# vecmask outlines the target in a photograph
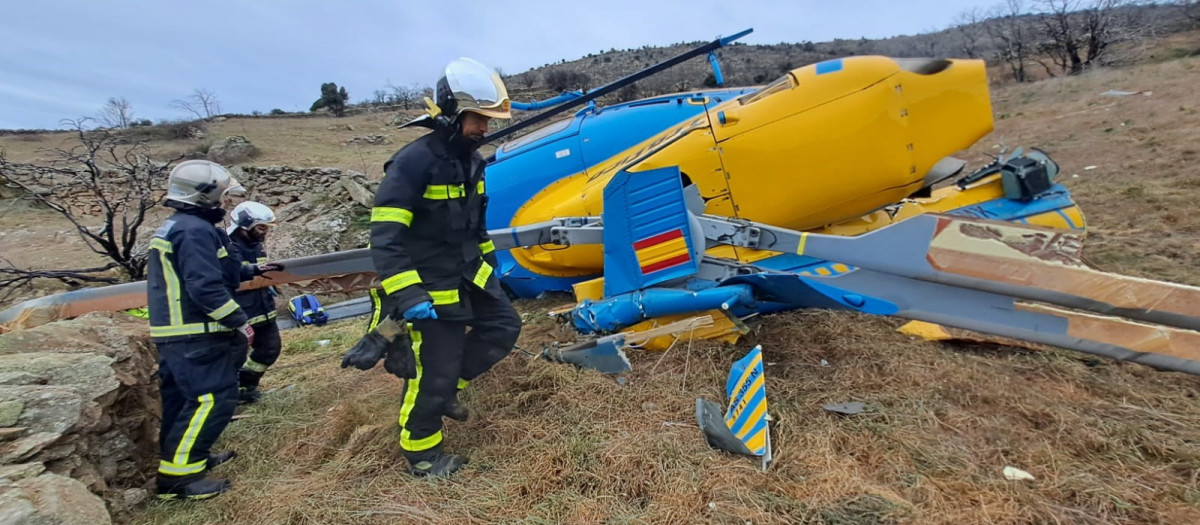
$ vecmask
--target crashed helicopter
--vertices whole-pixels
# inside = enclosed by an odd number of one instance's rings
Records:
[[[714,322],[690,333],[696,337],[737,339],[748,316],[802,308],[833,308],[900,317],[939,326],[1060,347],[1200,375],[1200,288],[1110,274],[1087,267],[1081,257],[1085,220],[1068,189],[1055,181],[1059,167],[1041,150],[1007,152],[980,169],[966,173],[964,161],[952,158],[991,131],[993,123],[985,66],[981,60],[846,57],[800,67],[761,87],[703,89],[598,108],[595,99],[685,60],[707,54],[719,85],[722,78],[714,51],[747,34],[750,30],[703,45],[665,62],[593,90],[512,107],[545,112],[492,133],[485,139],[494,142],[543,123],[541,127],[501,144],[489,161],[485,191],[491,197],[486,216],[499,261],[498,276],[512,295],[530,298],[549,291],[573,292],[577,304],[559,312],[584,334],[661,337],[663,327],[702,314]],[[247,283],[246,287],[305,282],[318,290],[353,290],[374,287],[370,258],[363,249],[286,261],[287,272]],[[95,310],[118,310],[146,305],[143,282],[40,298],[0,312],[0,324],[37,311],[43,319],[65,318]],[[582,105],[574,114],[546,123],[551,117]]]

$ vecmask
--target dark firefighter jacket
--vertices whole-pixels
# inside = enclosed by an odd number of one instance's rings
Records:
[[[485,217],[487,202],[484,183],[484,161],[474,150],[462,151],[450,145],[443,131],[435,131],[417,139],[397,152],[385,165],[385,177],[378,188],[371,216],[370,253],[383,289],[400,313],[422,301],[432,301],[440,319],[459,320],[470,317],[469,307],[459,300],[460,286],[475,286],[482,289],[493,272],[495,258],[493,245],[486,233]]]
[[[234,298],[249,318],[249,322],[252,326],[275,318],[276,314],[274,299],[270,287],[262,288],[237,292]],[[255,278],[254,265],[267,262],[267,257],[262,243],[254,241],[248,237],[243,229],[237,228],[230,237],[234,254],[240,262],[241,274],[240,280],[247,281]]]
[[[195,338],[211,333],[228,333],[247,322],[247,316],[233,299],[233,293],[240,284],[240,261],[228,252],[230,242],[226,233],[212,223],[186,210],[180,210],[171,216],[157,231],[151,240],[149,249],[147,289],[152,341],[162,342]]]

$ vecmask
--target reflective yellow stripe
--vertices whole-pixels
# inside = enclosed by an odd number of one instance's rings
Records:
[[[126,310],[126,313],[132,316],[137,317],[143,319],[149,319],[149,310],[145,307],[137,308]]]
[[[248,358],[243,367],[256,372],[260,373],[264,373],[268,369],[269,365],[256,362],[252,358]]]
[[[274,319],[277,317],[277,313],[274,311],[272,311],[267,314],[253,317],[248,320],[247,323],[252,325]]]
[[[261,264],[266,263],[267,263],[269,259],[266,257],[261,257],[257,258],[257,263]]]
[[[380,321],[382,307],[378,289],[372,288],[369,292],[372,302],[372,314],[368,329],[369,332],[375,329]]]
[[[494,243],[491,239],[487,241],[479,244],[480,249],[481,253],[485,255],[494,251],[495,247]]]
[[[229,332],[233,330],[217,323],[194,323],[169,326],[150,326],[150,333],[152,337],[166,337],[201,334],[217,332]]]
[[[180,476],[198,473],[204,470],[207,462],[207,458],[191,464],[178,465],[161,459],[158,472],[167,475]]]
[[[159,250],[160,262],[166,287],[168,316],[172,326],[178,326],[183,325],[182,316],[180,284],[172,264],[166,255],[170,252],[156,246],[155,248]],[[170,242],[162,241],[166,243],[168,248],[170,248]],[[152,327],[152,336],[153,332],[154,327]]]
[[[482,264],[474,277],[473,282],[475,285],[482,289],[486,287],[487,282],[493,271],[491,265],[486,262],[482,262]]]
[[[214,401],[213,395],[209,393],[197,398],[200,404],[197,408],[176,450],[173,463],[175,468],[185,469],[197,463],[188,463],[189,456],[192,448],[211,411]],[[203,458],[199,463],[202,469],[208,458]]]
[[[225,247],[222,247],[217,250],[217,257],[220,258],[224,258],[228,256],[228,252]]]
[[[405,450],[413,452],[427,450],[439,444],[443,438],[442,432],[440,430],[431,435],[424,438],[415,440],[410,438],[410,433],[406,430],[402,430],[401,435],[401,447]]]
[[[485,194],[485,184],[483,180],[480,180],[477,184],[477,186],[476,193],[481,195]]]
[[[423,338],[421,332],[412,328],[410,323],[409,328],[412,341],[412,346],[416,371],[416,377],[405,381],[405,394],[398,421],[401,428],[400,444],[402,449],[413,452],[427,450],[442,442],[442,435],[440,431],[422,439],[412,439],[410,431],[406,427],[412,410],[414,409],[420,388],[420,383],[423,376],[423,367],[421,359],[421,350]]]
[[[173,252],[173,246],[170,242],[165,239],[161,238],[153,238],[149,245],[150,249],[157,249],[162,252],[171,253]]]
[[[239,308],[239,305],[232,299],[231,299],[208,315],[213,319],[218,320],[225,318]]]
[[[461,378],[459,380],[458,378],[457,389],[460,390],[464,389],[468,386],[469,382],[469,381]]]
[[[456,288],[452,290],[436,291],[430,291],[429,294],[431,296],[434,305],[441,305],[454,304],[459,302],[459,292]]]
[[[406,209],[393,207],[374,207],[371,213],[370,222],[397,222],[410,227],[413,216],[412,212]]]
[[[391,294],[410,286],[422,283],[420,276],[416,270],[409,270],[392,276],[382,281],[382,287],[386,293]]]
[[[461,198],[465,196],[465,191],[463,185],[460,184],[456,185],[428,185],[424,194],[424,198],[435,200],[444,200],[456,198]]]

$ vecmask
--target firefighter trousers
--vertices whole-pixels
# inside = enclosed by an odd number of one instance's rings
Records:
[[[160,388],[162,404],[162,418],[159,438],[160,460],[158,472],[160,480],[179,480],[185,477],[200,477],[205,470],[211,447],[231,420],[237,405],[238,391],[236,374],[238,353],[244,352],[244,340],[229,334],[215,334],[195,339],[158,343]]]
[[[469,381],[485,373],[508,354],[516,343],[521,327],[521,319],[496,281],[492,279],[486,291],[469,285],[460,292],[461,300],[471,300],[472,319],[464,321],[420,320],[413,322],[411,332],[417,375],[415,379],[406,380],[403,401],[399,417],[401,431],[400,444],[404,452],[412,454],[438,449],[442,441],[442,419],[446,403]]]
[[[281,348],[281,339],[279,329],[275,319],[270,320],[252,325],[254,332],[254,339],[248,357],[237,361],[241,368],[238,372],[239,387],[243,389],[256,389],[261,378],[268,368],[276,362],[280,354]]]

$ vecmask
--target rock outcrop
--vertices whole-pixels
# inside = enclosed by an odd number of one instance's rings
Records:
[[[0,524],[76,524],[97,525],[111,523],[110,513],[119,520],[131,507],[148,497],[155,471],[157,434],[161,412],[156,375],[156,356],[144,321],[124,314],[93,314],[79,318],[0,335]]]

